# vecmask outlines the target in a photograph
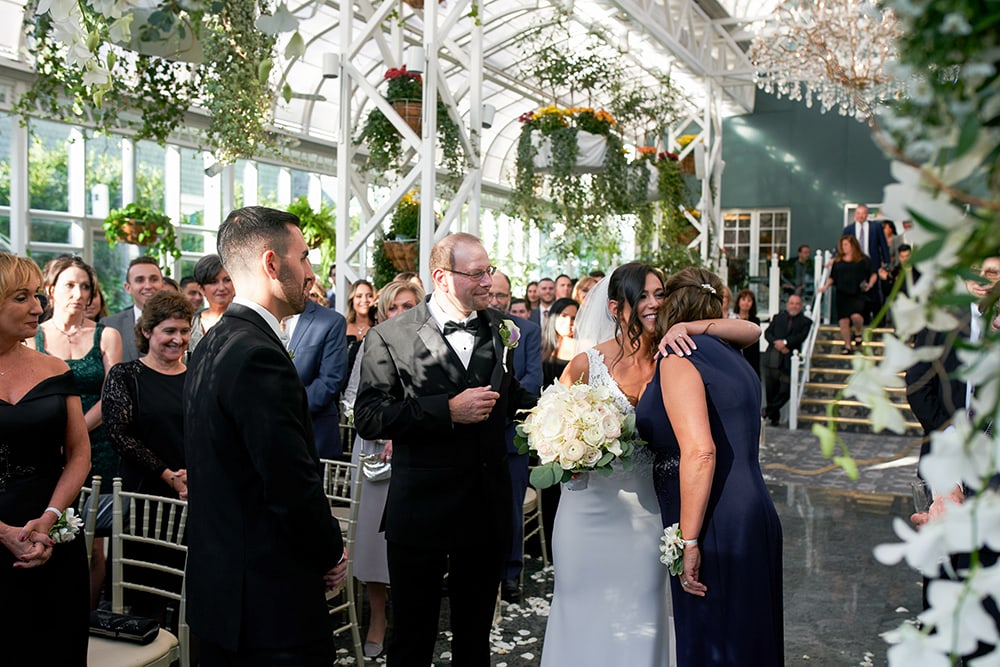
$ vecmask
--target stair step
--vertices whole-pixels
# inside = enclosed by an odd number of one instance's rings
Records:
[[[857,400],[844,398],[840,399],[811,397],[805,395],[801,400],[801,404],[806,405],[820,405],[825,406],[834,403],[841,407],[854,407],[865,408],[869,406]],[[904,411],[908,411],[909,407],[908,403],[892,402],[897,408]]]
[[[872,332],[872,334],[895,334],[895,329],[891,327],[881,327],[875,328],[865,327],[864,332]],[[839,335],[839,326],[835,325],[821,325],[818,332],[825,333],[835,333]]]
[[[814,390],[822,391],[827,390],[839,391],[847,387],[846,383],[812,382],[806,382],[804,386],[805,391]],[[906,387],[892,387],[890,388],[884,388],[890,395],[899,394],[905,395],[906,391]],[[829,369],[831,371],[842,369]]]
[[[867,429],[868,432],[872,432],[870,419],[855,417],[839,417],[832,417],[832,421],[839,426],[854,427],[842,430],[850,430],[854,431]],[[829,418],[823,415],[798,414],[798,422],[815,423],[826,423]],[[905,421],[906,435],[923,435],[923,430],[919,423],[912,421]]]
[[[855,354],[847,355],[838,353],[827,353],[814,351],[812,356],[813,362],[813,367],[816,367],[815,360],[849,362]],[[862,355],[869,358],[878,363],[882,362],[883,356],[880,354],[866,354]]]
[[[823,347],[836,347],[838,348],[843,347],[843,341],[838,338],[822,339],[818,338],[815,342],[816,348]],[[861,347],[884,348],[884,343],[880,340],[871,340],[873,341],[863,342]]]

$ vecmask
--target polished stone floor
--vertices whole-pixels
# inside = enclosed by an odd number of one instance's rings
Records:
[[[817,439],[807,431],[788,431],[786,427],[767,428],[761,450],[762,467],[784,530],[785,665],[848,666],[886,665],[886,645],[879,635],[912,617],[920,607],[920,577],[904,565],[885,567],[874,560],[871,549],[878,544],[894,540],[891,525],[893,517],[908,517],[912,509],[908,486],[915,476],[917,439],[844,433],[845,443],[859,465],[859,480],[852,480],[822,457]],[[523,604],[503,606],[503,618],[493,632],[493,665],[497,667],[539,666],[552,587],[552,568],[542,568],[539,559],[530,559]],[[434,665],[450,665],[447,601],[442,602],[442,623]],[[345,650],[337,664],[354,664]]]

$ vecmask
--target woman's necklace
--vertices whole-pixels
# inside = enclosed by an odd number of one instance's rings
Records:
[[[82,331],[82,326],[78,325],[76,329],[72,331],[67,331],[62,328],[55,323],[55,321],[51,321],[52,326],[55,330],[64,335],[68,340],[72,341],[73,337]]]

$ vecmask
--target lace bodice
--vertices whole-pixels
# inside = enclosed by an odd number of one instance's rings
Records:
[[[634,413],[635,409],[612,376],[604,360],[604,355],[594,348],[590,348],[586,352],[589,361],[588,384],[597,387],[608,387],[617,408],[626,415]],[[637,447],[632,460],[636,463],[652,463],[653,455],[646,447]],[[616,470],[620,472],[620,465],[617,460],[613,464]]]

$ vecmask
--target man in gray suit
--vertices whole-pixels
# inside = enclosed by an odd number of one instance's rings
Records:
[[[123,289],[133,298],[134,305],[102,320],[102,324],[118,331],[122,341],[122,362],[137,360],[140,356],[136,346],[134,326],[148,298],[165,287],[162,272],[154,258],[149,256],[141,256],[130,261]]]

